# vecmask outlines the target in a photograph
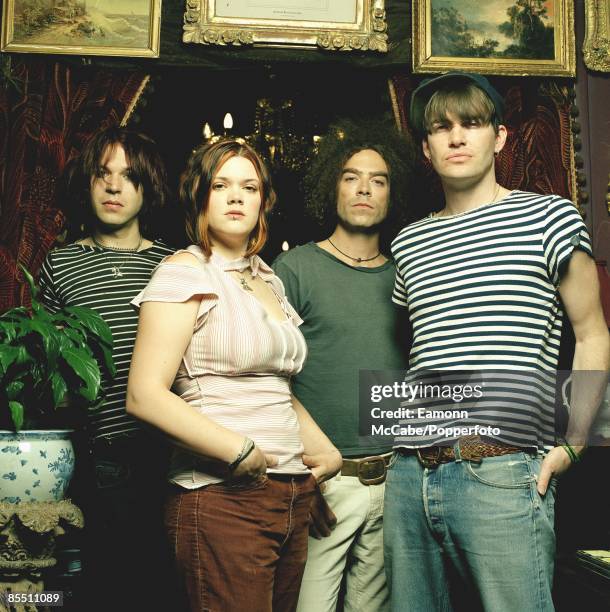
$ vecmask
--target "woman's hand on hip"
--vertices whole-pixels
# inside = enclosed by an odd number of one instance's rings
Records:
[[[266,473],[268,467],[273,467],[277,466],[279,461],[277,456],[263,453],[256,445],[254,448],[244,460],[238,464],[231,474],[232,478],[254,479]]]

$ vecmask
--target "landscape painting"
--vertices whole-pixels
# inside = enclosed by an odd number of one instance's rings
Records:
[[[568,0],[443,0],[413,0],[413,13],[414,69],[419,72],[436,72],[445,70],[477,67],[479,72],[503,74],[548,74],[568,76],[573,74],[575,61],[574,52],[573,2]]]
[[[3,17],[2,50],[27,52],[141,56],[158,56],[159,50],[160,0],[5,0]]]

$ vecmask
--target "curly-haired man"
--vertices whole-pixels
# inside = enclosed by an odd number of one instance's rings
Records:
[[[391,127],[375,125],[359,126],[348,121],[336,126],[322,140],[319,152],[307,178],[309,209],[326,228],[328,238],[317,243],[311,242],[281,255],[274,263],[274,269],[285,285],[288,297],[304,321],[301,329],[308,343],[309,357],[302,372],[293,379],[293,391],[345,457],[341,473],[326,483],[313,512],[307,564],[301,590],[298,611],[330,611],[336,609],[342,583],[345,609],[374,611],[388,609],[388,596],[384,571],[382,525],[384,483],[390,449],[377,440],[358,438],[358,370],[402,369],[405,365],[404,348],[408,342],[401,337],[397,311],[390,303],[395,270],[393,262],[384,254],[393,230],[400,226],[406,202],[406,193],[414,149]]]

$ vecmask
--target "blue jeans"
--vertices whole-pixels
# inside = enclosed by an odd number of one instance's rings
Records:
[[[536,479],[542,459],[525,452],[483,459],[480,464],[464,461],[442,464],[435,469],[424,469],[416,457],[396,454],[388,472],[385,495],[384,528],[384,555],[393,612],[446,612],[462,608],[492,612],[540,612],[554,609],[551,596],[555,545],[554,522],[554,480],[543,498],[536,490]]]

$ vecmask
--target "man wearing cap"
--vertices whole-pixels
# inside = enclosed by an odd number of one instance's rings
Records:
[[[408,421],[412,428],[395,440],[395,459],[388,472],[385,499],[384,532],[385,559],[393,610],[434,611],[466,606],[498,612],[554,610],[551,595],[554,559],[554,479],[578,459],[586,442],[586,430],[601,400],[610,361],[610,343],[599,300],[598,283],[587,230],[575,207],[562,197],[507,190],[496,182],[494,157],[504,146],[508,132],[502,123],[503,99],[483,76],[464,73],[450,73],[423,82],[412,95],[410,122],[421,138],[423,152],[441,179],[446,203],[442,210],[404,228],[391,245],[397,268],[393,302],[408,309],[414,331],[408,377],[440,376],[438,370],[467,371],[478,399],[453,398],[451,406],[465,409],[431,416],[426,410]],[[565,443],[557,447],[552,398],[545,384],[557,367],[563,310],[568,315],[576,336],[573,369],[587,371],[586,390],[581,378],[571,398],[578,398],[577,417],[569,422]]]

